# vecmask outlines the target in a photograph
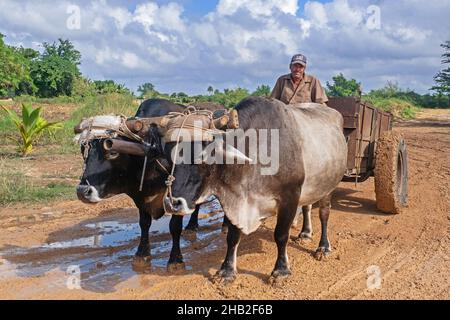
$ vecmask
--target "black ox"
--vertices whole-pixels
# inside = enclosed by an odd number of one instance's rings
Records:
[[[140,186],[144,161],[144,157],[110,152],[104,149],[104,138],[94,138],[81,145],[81,151],[85,159],[84,171],[77,189],[77,195],[80,200],[86,203],[96,203],[102,200],[118,194],[127,194],[134,202],[139,211],[139,224],[141,231],[140,242],[135,257],[135,261],[147,261],[150,257],[149,230],[153,219],[159,219],[164,215],[163,200],[166,185],[167,173],[163,167],[169,166],[163,158],[159,163],[149,154],[142,191],[139,190]],[[136,116],[142,118],[163,116],[171,112],[182,112],[186,107],[161,99],[150,99],[142,103],[137,111]],[[173,242],[168,265],[169,270],[184,265],[180,249],[180,238],[182,230],[182,216],[172,216],[169,227]],[[198,217],[199,205],[195,210],[190,219],[186,229],[194,231],[198,229]],[[157,148],[161,143],[159,135],[153,135],[150,131],[146,141]],[[218,109],[221,107],[213,104],[202,104],[196,107],[212,110]],[[157,154],[155,149],[149,153]]]

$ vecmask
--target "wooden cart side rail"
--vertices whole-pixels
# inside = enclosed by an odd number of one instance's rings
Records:
[[[341,113],[344,119],[344,133],[348,140],[348,150],[347,173],[352,176],[359,176],[364,179],[373,174],[375,166],[375,154],[377,141],[383,132],[391,130],[392,126],[392,116],[391,114],[378,109],[369,103],[360,101],[360,99],[352,97],[340,97],[338,98],[331,98],[328,105]]]

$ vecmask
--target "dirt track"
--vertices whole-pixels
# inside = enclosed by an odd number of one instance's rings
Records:
[[[132,258],[138,242],[137,211],[127,197],[120,196],[96,206],[89,206],[73,201],[43,207],[27,208],[20,206],[0,209],[0,298],[7,299],[27,298],[40,299],[264,299],[450,299],[450,124],[448,112],[425,114],[418,120],[398,124],[395,130],[403,133],[407,141],[409,156],[409,207],[400,215],[386,215],[376,210],[373,182],[372,178],[356,187],[351,183],[341,183],[334,198],[329,230],[333,253],[326,261],[316,261],[312,256],[320,237],[317,209],[313,209],[314,236],[312,243],[289,242],[288,251],[293,275],[281,285],[271,286],[267,281],[276,259],[276,246],[273,240],[274,219],[270,219],[255,233],[242,239],[238,254],[238,278],[233,284],[225,286],[213,283],[210,279],[220,266],[225,252],[225,236],[220,233],[220,215],[203,221],[204,225],[197,235],[184,235],[183,248],[187,269],[176,274],[168,274],[164,267],[169,255],[170,241],[165,220],[151,227],[152,255],[151,267],[132,267]],[[72,265],[79,265],[81,289],[68,290],[67,268]],[[372,283],[378,269],[381,276],[381,287],[369,290],[367,284]],[[298,234],[300,230],[292,228],[292,237]],[[69,283],[76,287],[76,280]]]

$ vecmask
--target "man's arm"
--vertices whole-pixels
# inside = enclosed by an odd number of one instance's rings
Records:
[[[325,104],[329,101],[325,91],[322,86],[319,80],[318,79],[314,79],[312,84],[311,93],[311,98],[313,102],[318,103]]]
[[[279,78],[276,83],[274,87],[270,96],[270,98],[274,98],[275,99],[280,100],[282,91],[281,78]]]

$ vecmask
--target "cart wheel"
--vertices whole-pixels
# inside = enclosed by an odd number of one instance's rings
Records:
[[[380,138],[377,143],[375,170],[374,174],[375,178],[375,188],[377,208],[383,212],[396,214],[400,213],[402,208],[406,206],[407,202],[408,166],[406,144],[401,134],[387,130]]]

